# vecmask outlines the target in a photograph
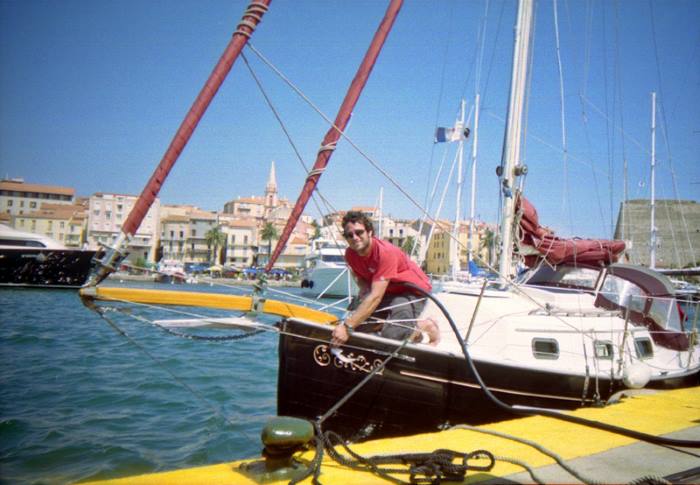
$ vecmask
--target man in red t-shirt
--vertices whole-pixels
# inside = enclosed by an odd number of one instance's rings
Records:
[[[349,246],[345,254],[345,259],[353,272],[360,290],[359,295],[360,303],[348,317],[334,329],[332,336],[332,345],[342,345],[348,340],[350,331],[356,330],[366,332],[377,332],[383,337],[401,340],[409,338],[413,341],[420,341],[422,331],[427,333],[430,345],[437,345],[440,339],[437,325],[431,320],[417,320],[425,305],[425,299],[414,290],[401,283],[411,283],[430,293],[432,288],[429,279],[418,266],[403,251],[392,244],[373,237],[373,226],[371,220],[361,212],[351,211],[344,216],[342,223],[345,238],[348,242]],[[364,323],[369,317],[373,317],[370,322]]]

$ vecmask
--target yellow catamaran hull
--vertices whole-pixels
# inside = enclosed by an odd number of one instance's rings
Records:
[[[307,320],[317,323],[330,323],[338,320],[338,317],[332,314],[303,306],[282,301],[269,299],[259,300],[259,304],[256,309],[256,299],[252,296],[244,296],[213,293],[160,290],[117,287],[90,287],[81,289],[80,294],[83,299],[101,301],[126,302],[153,305],[201,307],[238,311],[250,312],[254,311],[289,318],[295,318]]]

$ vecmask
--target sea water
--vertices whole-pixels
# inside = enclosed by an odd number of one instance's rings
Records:
[[[174,336],[146,322],[114,313],[117,330],[82,304],[75,290],[1,289],[0,314],[0,481],[7,483],[61,483],[108,478],[217,463],[260,455],[260,429],[276,412],[277,336],[267,332],[236,341],[198,341]],[[221,290],[203,285],[185,285],[176,289],[202,291]],[[219,330],[188,330],[194,334],[223,335]],[[160,318],[183,318],[179,315],[160,314]]]

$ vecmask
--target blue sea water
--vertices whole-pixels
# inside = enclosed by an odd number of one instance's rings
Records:
[[[93,479],[101,479],[222,462],[258,455],[261,448],[259,433],[266,420],[276,413],[277,337],[267,332],[241,340],[217,342],[185,339],[170,335],[154,326],[121,315],[116,321],[128,337],[121,335],[94,312],[83,306],[75,290],[2,289],[0,296],[0,481],[7,483],[64,483]],[[206,292],[208,287],[198,285],[187,288]],[[178,318],[160,314],[161,318]]]

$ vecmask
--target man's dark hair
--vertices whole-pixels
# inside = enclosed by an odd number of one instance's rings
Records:
[[[342,226],[344,230],[346,224],[351,223],[360,223],[364,226],[366,231],[374,233],[373,224],[370,218],[363,213],[359,211],[348,211],[345,215],[342,220]]]

